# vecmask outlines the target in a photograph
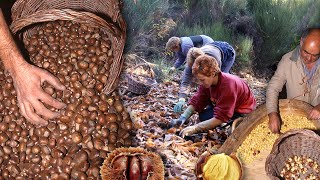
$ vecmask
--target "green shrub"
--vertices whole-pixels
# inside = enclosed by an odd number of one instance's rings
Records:
[[[181,24],[177,26],[177,36],[188,36],[204,34],[209,36],[213,38],[215,40],[224,41],[228,42],[232,44],[233,40],[232,37],[233,35],[231,30],[226,27],[220,22],[212,24],[211,25],[209,24],[205,26],[195,25],[191,27],[184,25],[186,24]]]
[[[234,14],[239,12],[240,11],[245,11],[247,7],[247,1],[245,0],[222,0],[221,3],[222,10],[225,14],[225,16],[230,15],[234,15]]]
[[[237,54],[235,63],[237,64],[237,69],[244,69],[251,70],[250,68],[254,59],[253,46],[253,42],[252,38],[245,36],[239,36],[237,42],[238,42],[236,48]]]
[[[263,36],[264,41],[261,48],[262,50],[258,57],[259,62],[256,64],[265,66],[272,65],[280,59],[283,54],[291,50],[292,44],[295,40],[300,34],[300,29],[306,27],[298,27],[304,15],[307,14],[308,7],[313,0],[307,0],[303,1],[299,0],[248,0],[248,8],[252,13],[256,22],[258,25]]]
[[[163,9],[167,7],[167,1],[163,0],[136,0],[136,4],[134,0],[124,0],[124,5],[122,13],[126,21],[127,25],[127,35],[126,48],[130,48],[130,47],[134,42],[134,37],[136,37],[139,33],[140,32],[147,32],[152,26],[153,22],[154,12],[158,10],[159,9]]]

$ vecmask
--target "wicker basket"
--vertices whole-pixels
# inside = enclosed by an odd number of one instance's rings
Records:
[[[150,90],[151,88],[156,82],[154,78],[154,74],[152,68],[147,64],[138,64],[132,69],[134,70],[138,68],[143,66],[145,68],[149,71],[150,77],[137,74],[134,74],[133,71],[127,74],[128,88],[129,91],[134,93],[137,94],[144,95],[142,94],[147,94]]]
[[[103,91],[107,94],[110,94],[117,86],[117,80],[121,71],[123,62],[122,57],[126,36],[126,25],[120,13],[121,1],[117,0],[17,0],[12,8],[12,23],[10,27],[13,33],[18,33],[19,39],[24,40],[31,37],[41,26],[43,22],[49,22],[59,20],[68,20],[87,25],[91,27],[99,28],[102,31],[108,35],[112,43],[113,57],[113,61],[110,68],[109,77],[106,83]]]
[[[280,176],[281,171],[285,166],[285,162],[290,158],[297,156],[304,156],[311,159],[316,162],[320,166],[320,136],[313,131],[305,129],[294,129],[285,133],[278,138],[274,144],[271,152],[267,158],[265,166],[267,175],[273,180],[278,179],[285,179]],[[310,172],[309,172],[302,176],[307,176]],[[319,171],[318,174],[319,176]]]

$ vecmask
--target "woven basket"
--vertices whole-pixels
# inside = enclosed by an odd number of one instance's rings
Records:
[[[38,29],[42,26],[41,22],[49,22],[59,20],[67,20],[75,22],[99,29],[108,35],[112,43],[113,54],[114,58],[110,68],[109,77],[106,83],[103,91],[107,94],[110,94],[117,86],[117,80],[121,71],[123,62],[122,57],[126,36],[126,25],[120,13],[121,1],[117,0],[17,0],[12,8],[12,23],[10,27],[13,33],[17,33],[20,40],[24,40],[29,38],[38,31]]]
[[[131,72],[127,74],[128,88],[129,91],[134,93],[137,94],[144,95],[142,94],[147,94],[150,90],[152,86],[152,85],[156,83],[154,79],[154,74],[152,68],[147,64],[138,64],[132,69],[134,70],[140,67],[141,66],[143,66],[147,68],[151,76],[152,77],[141,76],[143,75],[134,74],[131,70]],[[139,81],[138,79],[142,79],[144,81]]]
[[[283,179],[280,174],[285,165],[285,162],[290,158],[297,156],[304,156],[309,158],[316,162],[320,166],[320,136],[314,132],[310,130],[304,129],[294,129],[285,133],[278,138],[274,144],[271,152],[267,158],[265,166],[267,175],[273,180],[279,179]],[[319,176],[319,171],[318,174]],[[306,175],[309,173],[305,174]]]

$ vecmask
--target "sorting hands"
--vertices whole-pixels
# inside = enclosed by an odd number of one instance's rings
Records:
[[[269,124],[268,122],[269,128],[270,129],[272,133],[276,133],[278,134],[280,133],[281,125],[281,121],[279,113],[275,112],[271,112],[273,113],[268,114],[269,120]]]
[[[313,120],[320,120],[320,107],[317,107],[320,105],[313,107],[311,111],[308,116],[308,119]]]
[[[15,88],[17,92],[17,97],[21,115],[25,117],[27,120],[33,124],[41,125],[45,125],[48,123],[46,119],[51,119],[56,118],[61,114],[58,112],[52,112],[44,106],[44,103],[57,109],[61,109],[66,106],[64,103],[57,100],[52,97],[43,90],[41,86],[45,81],[52,85],[52,86],[58,90],[65,90],[65,87],[61,83],[58,78],[55,77],[47,71],[27,63],[25,63],[15,66],[13,71],[11,71],[11,75],[13,79]]]

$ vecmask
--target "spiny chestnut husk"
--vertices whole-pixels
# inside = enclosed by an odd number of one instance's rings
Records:
[[[100,172],[102,180],[110,180],[108,179],[117,180],[164,180],[164,166],[162,161],[159,155],[155,153],[147,151],[141,148],[131,147],[129,148],[118,148],[109,153],[107,158],[104,160],[103,164],[100,168]]]

